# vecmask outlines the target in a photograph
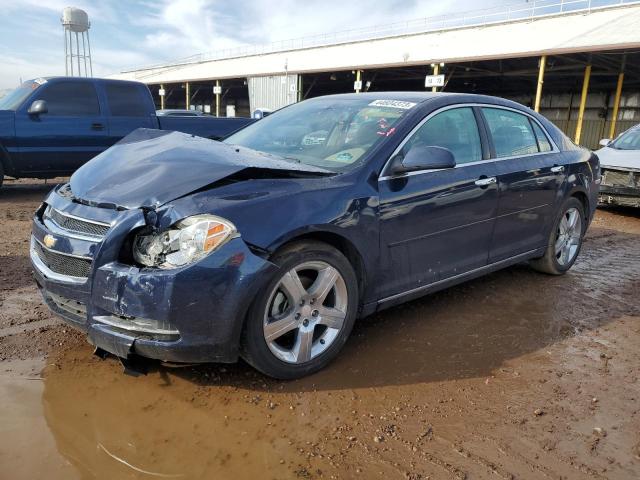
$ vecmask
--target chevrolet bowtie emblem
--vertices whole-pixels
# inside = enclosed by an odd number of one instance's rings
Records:
[[[43,239],[43,241],[44,245],[48,248],[52,248],[56,243],[56,238],[49,234],[47,234]]]

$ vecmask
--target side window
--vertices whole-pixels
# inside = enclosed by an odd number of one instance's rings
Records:
[[[482,160],[482,148],[477,123],[472,108],[468,107],[463,107],[446,110],[435,115],[422,125],[407,142],[403,149],[403,155],[415,146],[437,146],[449,149],[454,155],[457,164],[462,164]]]
[[[539,152],[538,145],[529,120],[527,116],[519,113],[508,110],[495,108],[487,108],[483,107],[483,112],[487,121],[488,127],[491,133],[497,157],[504,157],[531,154]]]
[[[108,104],[112,116],[146,116],[148,113],[141,94],[140,89],[137,85],[111,83],[109,82],[105,84]]]
[[[100,114],[99,102],[94,85],[88,82],[57,82],[46,86],[38,96],[37,99],[43,100],[47,101],[48,115],[59,116],[94,116]]]
[[[541,128],[535,121],[531,121],[538,143],[539,148],[541,152],[548,152],[552,150],[552,147],[546,135]]]

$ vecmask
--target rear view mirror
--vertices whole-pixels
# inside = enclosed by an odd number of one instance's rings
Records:
[[[28,114],[33,115],[38,115],[43,114],[48,112],[48,108],[47,103],[45,100],[35,100],[30,106],[28,110]]]
[[[409,151],[402,160],[396,163],[393,168],[395,174],[413,171],[435,169],[441,169],[452,168],[456,166],[454,154],[449,150],[445,148],[436,146],[415,146]]]
[[[599,145],[604,147],[608,146],[611,142],[611,140],[609,139],[602,139],[599,141]]]

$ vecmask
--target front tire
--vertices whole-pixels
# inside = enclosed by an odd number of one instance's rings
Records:
[[[338,250],[324,243],[315,241],[303,241],[285,247],[271,259],[280,269],[254,300],[249,310],[243,334],[242,357],[256,369],[271,377],[288,380],[303,377],[321,369],[334,359],[346,342],[355,321],[359,302],[358,285],[354,270],[347,258]]]
[[[552,275],[561,275],[565,273],[571,268],[578,256],[582,245],[587,223],[585,217],[583,204],[576,197],[571,197],[563,204],[550,235],[547,249],[543,257],[531,261],[531,265],[535,270]]]

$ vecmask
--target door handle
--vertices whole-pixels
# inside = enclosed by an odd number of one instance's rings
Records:
[[[475,181],[475,185],[483,187],[489,186],[489,185],[497,183],[497,181],[496,177],[490,177],[486,178],[481,178]]]
[[[96,130],[103,130],[104,128],[104,124],[100,123],[92,123],[91,125],[91,129]]]
[[[554,173],[560,173],[564,172],[565,167],[563,166],[554,166],[549,170]]]

